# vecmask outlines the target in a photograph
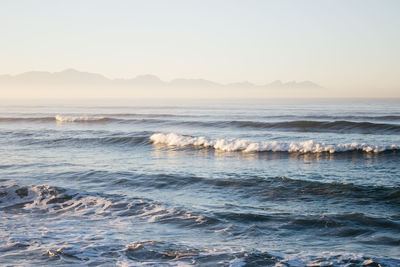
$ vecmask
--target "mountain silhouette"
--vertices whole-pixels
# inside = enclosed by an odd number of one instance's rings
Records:
[[[175,79],[169,82],[163,81],[158,77],[150,74],[144,75],[139,75],[130,79],[110,79],[100,74],[80,71],[73,69],[68,69],[58,72],[31,71],[16,75],[0,75],[0,86],[9,85],[27,84],[34,85],[67,85],[71,84],[111,86],[142,87],[171,87],[178,88],[182,87],[191,88],[216,88],[220,87],[245,88],[253,89],[257,88],[284,89],[317,89],[322,87],[315,83],[310,81],[305,81],[299,82],[293,81],[284,83],[278,80],[264,85],[257,85],[247,81],[227,84],[223,84],[204,79],[187,79],[181,78]]]

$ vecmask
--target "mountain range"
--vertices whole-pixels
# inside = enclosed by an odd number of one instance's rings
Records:
[[[318,89],[322,87],[317,84],[310,81],[304,81],[298,82],[294,81],[288,82],[282,82],[278,80],[264,85],[257,85],[247,81],[234,83],[224,84],[219,83],[203,79],[186,79],[180,78],[169,81],[163,81],[158,77],[154,75],[139,75],[133,78],[127,79],[110,79],[100,74],[79,71],[72,69],[68,69],[58,72],[31,71],[16,75],[0,75],[0,87],[4,85],[16,85],[27,84],[33,86],[48,85],[52,86],[59,85],[65,86],[69,85],[94,86],[112,86],[135,87],[154,87],[159,88],[164,87],[183,88],[220,88],[224,87],[250,89],[260,88],[281,89]]]

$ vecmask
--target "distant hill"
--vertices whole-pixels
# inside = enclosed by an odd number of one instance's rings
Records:
[[[275,81],[271,83],[263,85],[256,85],[247,81],[227,84],[222,84],[203,79],[185,79],[181,78],[175,79],[169,82],[162,81],[160,78],[154,75],[139,75],[134,78],[128,79],[109,79],[100,74],[79,71],[72,69],[67,69],[60,72],[53,72],[33,71],[11,76],[13,75],[0,75],[0,83],[7,82],[12,82],[19,83],[23,82],[36,83],[63,83],[67,84],[72,83],[84,83],[86,84],[93,83],[97,84],[102,83],[114,83],[115,85],[144,86],[151,86],[203,87],[251,87],[286,88],[322,88],[322,87],[310,81],[305,81],[299,82],[293,81],[284,83],[280,81]]]
[[[203,79],[186,79],[180,78],[169,81],[164,81],[154,75],[139,75],[133,78],[127,79],[110,79],[100,74],[79,71],[72,69],[67,69],[59,72],[32,71],[16,75],[0,75],[0,92],[7,96],[6,90],[13,90],[14,94],[18,88],[25,91],[27,95],[33,95],[36,90],[38,95],[48,95],[61,96],[66,95],[66,91],[70,92],[70,95],[76,94],[83,95],[106,95],[112,91],[121,96],[128,95],[155,96],[191,96],[195,95],[199,97],[248,97],[271,96],[292,92],[296,93],[300,90],[318,90],[323,88],[316,83],[309,81],[304,81],[298,82],[294,81],[288,82],[275,81],[264,85],[257,85],[247,81],[227,84],[223,84]]]
[[[26,72],[18,75],[12,76],[8,76],[8,81],[21,82],[29,82],[50,83],[93,83],[91,82],[97,83],[106,82],[110,80],[102,75],[93,73],[86,72],[82,72],[72,69],[67,69],[63,71],[51,73],[52,72],[44,72],[36,71]],[[0,75],[0,82],[2,77]]]

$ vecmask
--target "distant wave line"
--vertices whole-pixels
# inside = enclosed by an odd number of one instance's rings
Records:
[[[287,130],[303,132],[326,132],[353,133],[372,134],[376,133],[383,134],[400,134],[400,124],[376,123],[364,121],[360,122],[342,120],[336,121],[326,121],[304,120],[269,122],[246,120],[176,120],[172,120],[147,116],[145,116],[150,118],[121,118],[109,116],[94,116],[90,115],[78,116],[69,116],[57,115],[53,117],[48,116],[44,117],[0,117],[0,122],[49,122],[54,121],[60,123],[106,123],[110,122],[125,123],[163,123],[171,125],[183,125],[203,127],[225,128],[229,127],[258,129],[275,130]]]

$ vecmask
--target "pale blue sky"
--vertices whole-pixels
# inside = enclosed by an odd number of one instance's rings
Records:
[[[234,82],[246,80],[260,84],[278,80],[311,80],[329,88],[372,91],[381,89],[400,90],[400,1],[395,0],[291,1],[224,1],[220,0],[130,1],[61,1],[50,0],[32,1],[1,0],[0,5],[0,74],[14,74],[34,70],[59,71],[68,68],[100,73],[112,78],[126,78],[149,73],[157,75],[165,80],[181,77],[186,78],[203,78],[221,82]]]

